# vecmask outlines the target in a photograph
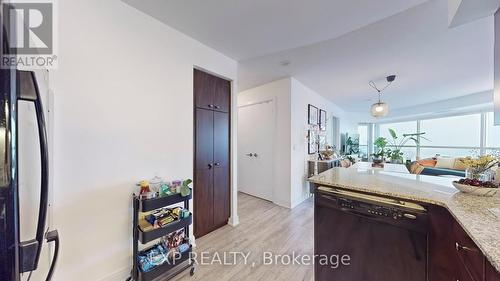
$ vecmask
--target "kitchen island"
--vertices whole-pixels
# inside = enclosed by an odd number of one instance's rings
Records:
[[[391,171],[390,167],[383,169],[373,169],[365,165],[348,168],[334,168],[308,179],[312,184],[312,189],[317,193],[319,187],[326,187],[369,195],[374,195],[391,199],[404,200],[424,206],[428,214],[428,226],[427,273],[430,281],[451,280],[461,280],[482,281],[499,280],[500,264],[500,214],[494,214],[500,207],[500,197],[478,197],[460,193],[452,185],[453,178],[437,177],[408,174]],[[460,279],[452,274],[458,274],[456,267],[465,267],[468,279]],[[455,254],[457,258],[461,263],[455,263]]]

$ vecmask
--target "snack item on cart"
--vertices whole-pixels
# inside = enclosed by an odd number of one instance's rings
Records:
[[[176,248],[183,243],[185,238],[185,234],[184,229],[182,229],[167,236],[167,243],[168,249],[174,249]]]
[[[186,218],[190,216],[190,214],[189,210],[185,209],[184,208],[181,212],[181,218]]]
[[[139,265],[141,269],[143,272],[147,272],[154,268],[155,267],[160,265],[167,261],[167,253],[165,249],[162,245],[158,245],[154,247],[139,254],[138,259]]]
[[[148,181],[144,180],[140,182],[139,181],[140,190],[140,194],[143,194],[151,192],[150,187],[150,185]]]
[[[189,250],[190,247],[189,244],[185,243],[183,244],[181,244],[178,248],[179,252],[183,253]]]
[[[172,213],[175,217],[180,218],[181,218],[181,213],[183,209],[182,207],[177,207],[173,209],[172,208]]]
[[[172,213],[171,209],[167,208],[163,208],[157,210],[149,215],[145,216],[145,220],[147,221],[156,228],[161,227],[171,222],[176,219],[170,214]]]
[[[170,215],[163,217],[159,219],[158,218],[158,223],[159,227],[163,227],[176,220],[176,218],[174,216]]]

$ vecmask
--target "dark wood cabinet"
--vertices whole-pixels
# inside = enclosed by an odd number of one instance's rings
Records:
[[[428,249],[429,271],[428,269],[429,281],[434,281],[451,280],[450,276],[454,276],[456,263],[456,259],[449,254],[454,252],[453,242],[451,238],[452,236],[452,227],[454,221],[446,209],[439,207],[429,206],[428,210],[429,214]]]
[[[428,244],[429,262],[429,281],[455,280],[464,281],[500,281],[500,275],[486,259],[481,251],[455,219],[451,215],[447,210],[441,207],[431,206],[428,208],[429,214],[429,240]]]
[[[415,236],[401,227],[395,228],[389,222],[386,226],[369,222],[374,218],[352,209],[355,205],[346,205],[350,201],[339,201],[330,195],[318,190],[318,185],[313,183],[312,187],[315,193],[314,228],[314,255],[348,253],[352,259],[349,267],[332,269],[327,266],[315,266],[315,280],[385,280],[402,280],[392,273],[410,272],[404,280],[453,281],[500,281],[500,273],[489,261],[480,249],[449,211],[444,207],[428,204],[423,204],[427,210],[427,219]],[[351,212],[354,216],[339,215],[340,211],[345,212]],[[368,268],[381,269],[381,273],[370,270],[366,272]],[[419,259],[426,262],[421,264],[413,262]],[[423,249],[421,253],[415,252],[415,249]],[[410,236],[401,234],[406,231]],[[427,277],[421,274],[426,273]]]
[[[213,230],[214,222],[213,197],[214,199],[213,180],[214,176],[212,170],[206,169],[201,170],[196,170],[195,173],[194,182],[195,184],[193,192],[194,200],[194,233],[195,237],[199,237]]]
[[[457,265],[458,265],[453,273],[451,280],[454,281],[476,281],[476,280],[477,279],[473,279],[468,271],[463,267],[459,266],[460,262],[457,262],[456,260]],[[477,281],[481,281],[484,279],[479,279]],[[454,258],[456,257],[451,257]]]
[[[220,168],[223,167],[229,168],[229,125],[230,123],[228,114],[219,112],[214,112],[213,123],[214,140],[213,143],[213,150],[214,158],[213,156],[215,166]]]
[[[215,85],[214,81],[210,80],[208,74],[204,72],[198,70],[194,70],[194,85],[193,89],[194,91],[194,95],[195,107],[197,108],[212,109],[214,92],[215,92]]]
[[[485,267],[485,281],[500,281],[500,273],[496,271],[496,269],[487,261],[486,260]]]
[[[195,105],[194,114],[195,126],[194,177],[194,237],[200,237],[226,224],[230,215],[230,113],[230,82],[198,70],[194,70],[194,95]]]
[[[226,93],[230,93],[231,91],[230,86],[230,82],[226,80],[219,78],[215,77],[216,80],[215,85],[215,90],[213,100],[214,109],[218,111],[225,112],[229,112],[230,104],[230,96],[225,94]]]
[[[465,232],[460,225],[456,222],[454,222],[453,227],[453,242],[456,254],[459,261],[459,267],[463,268],[468,273],[472,280],[477,281],[482,281],[484,277],[484,266],[485,258],[480,250]]]
[[[210,169],[213,163],[214,149],[213,151],[214,143],[213,116],[213,112],[208,110],[200,109],[196,109],[196,121],[195,128],[196,132],[195,137],[195,165],[197,170],[205,170]]]
[[[200,70],[194,69],[194,94],[195,104],[196,108],[201,108],[224,112],[228,113],[230,108],[230,94],[231,90],[230,85],[230,81],[228,81]]]
[[[340,159],[332,159],[330,160],[317,160],[319,161],[309,160],[308,163],[308,177],[313,177],[316,173],[319,174],[334,167],[340,167]]]
[[[229,169],[230,171],[229,158],[229,126],[230,122],[228,113],[214,112],[214,226],[219,227],[226,224],[229,217],[230,203],[230,188],[229,186],[230,180]]]
[[[214,222],[213,223],[214,228],[218,228],[227,224],[228,219],[230,215],[230,198],[229,175],[229,169],[222,167],[215,167],[213,175],[214,175],[214,186],[213,190],[214,194],[213,208],[214,212],[213,217]]]

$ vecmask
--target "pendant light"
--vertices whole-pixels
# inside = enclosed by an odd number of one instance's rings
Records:
[[[379,98],[379,102],[376,103],[371,106],[371,115],[374,117],[378,118],[387,116],[389,112],[389,108],[388,104],[380,101],[380,95]]]
[[[377,91],[378,95],[378,102],[373,104],[371,107],[371,115],[376,118],[384,117],[388,115],[389,111],[389,107],[387,103],[381,101],[381,97],[382,91],[383,91],[392,84],[392,82],[396,79],[396,75],[391,75],[386,77],[387,83],[387,84],[384,88],[380,89],[376,86],[375,82],[371,81],[370,80],[369,85]]]

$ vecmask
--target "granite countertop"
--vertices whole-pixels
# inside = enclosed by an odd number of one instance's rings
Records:
[[[317,184],[364,192],[437,205],[447,208],[481,250],[493,266],[500,272],[500,214],[496,215],[490,210],[500,208],[500,197],[479,197],[458,192],[452,185],[453,178],[416,175],[396,172],[389,165],[384,169],[374,169],[365,165],[360,165],[349,168],[333,168],[310,178],[309,181]]]

